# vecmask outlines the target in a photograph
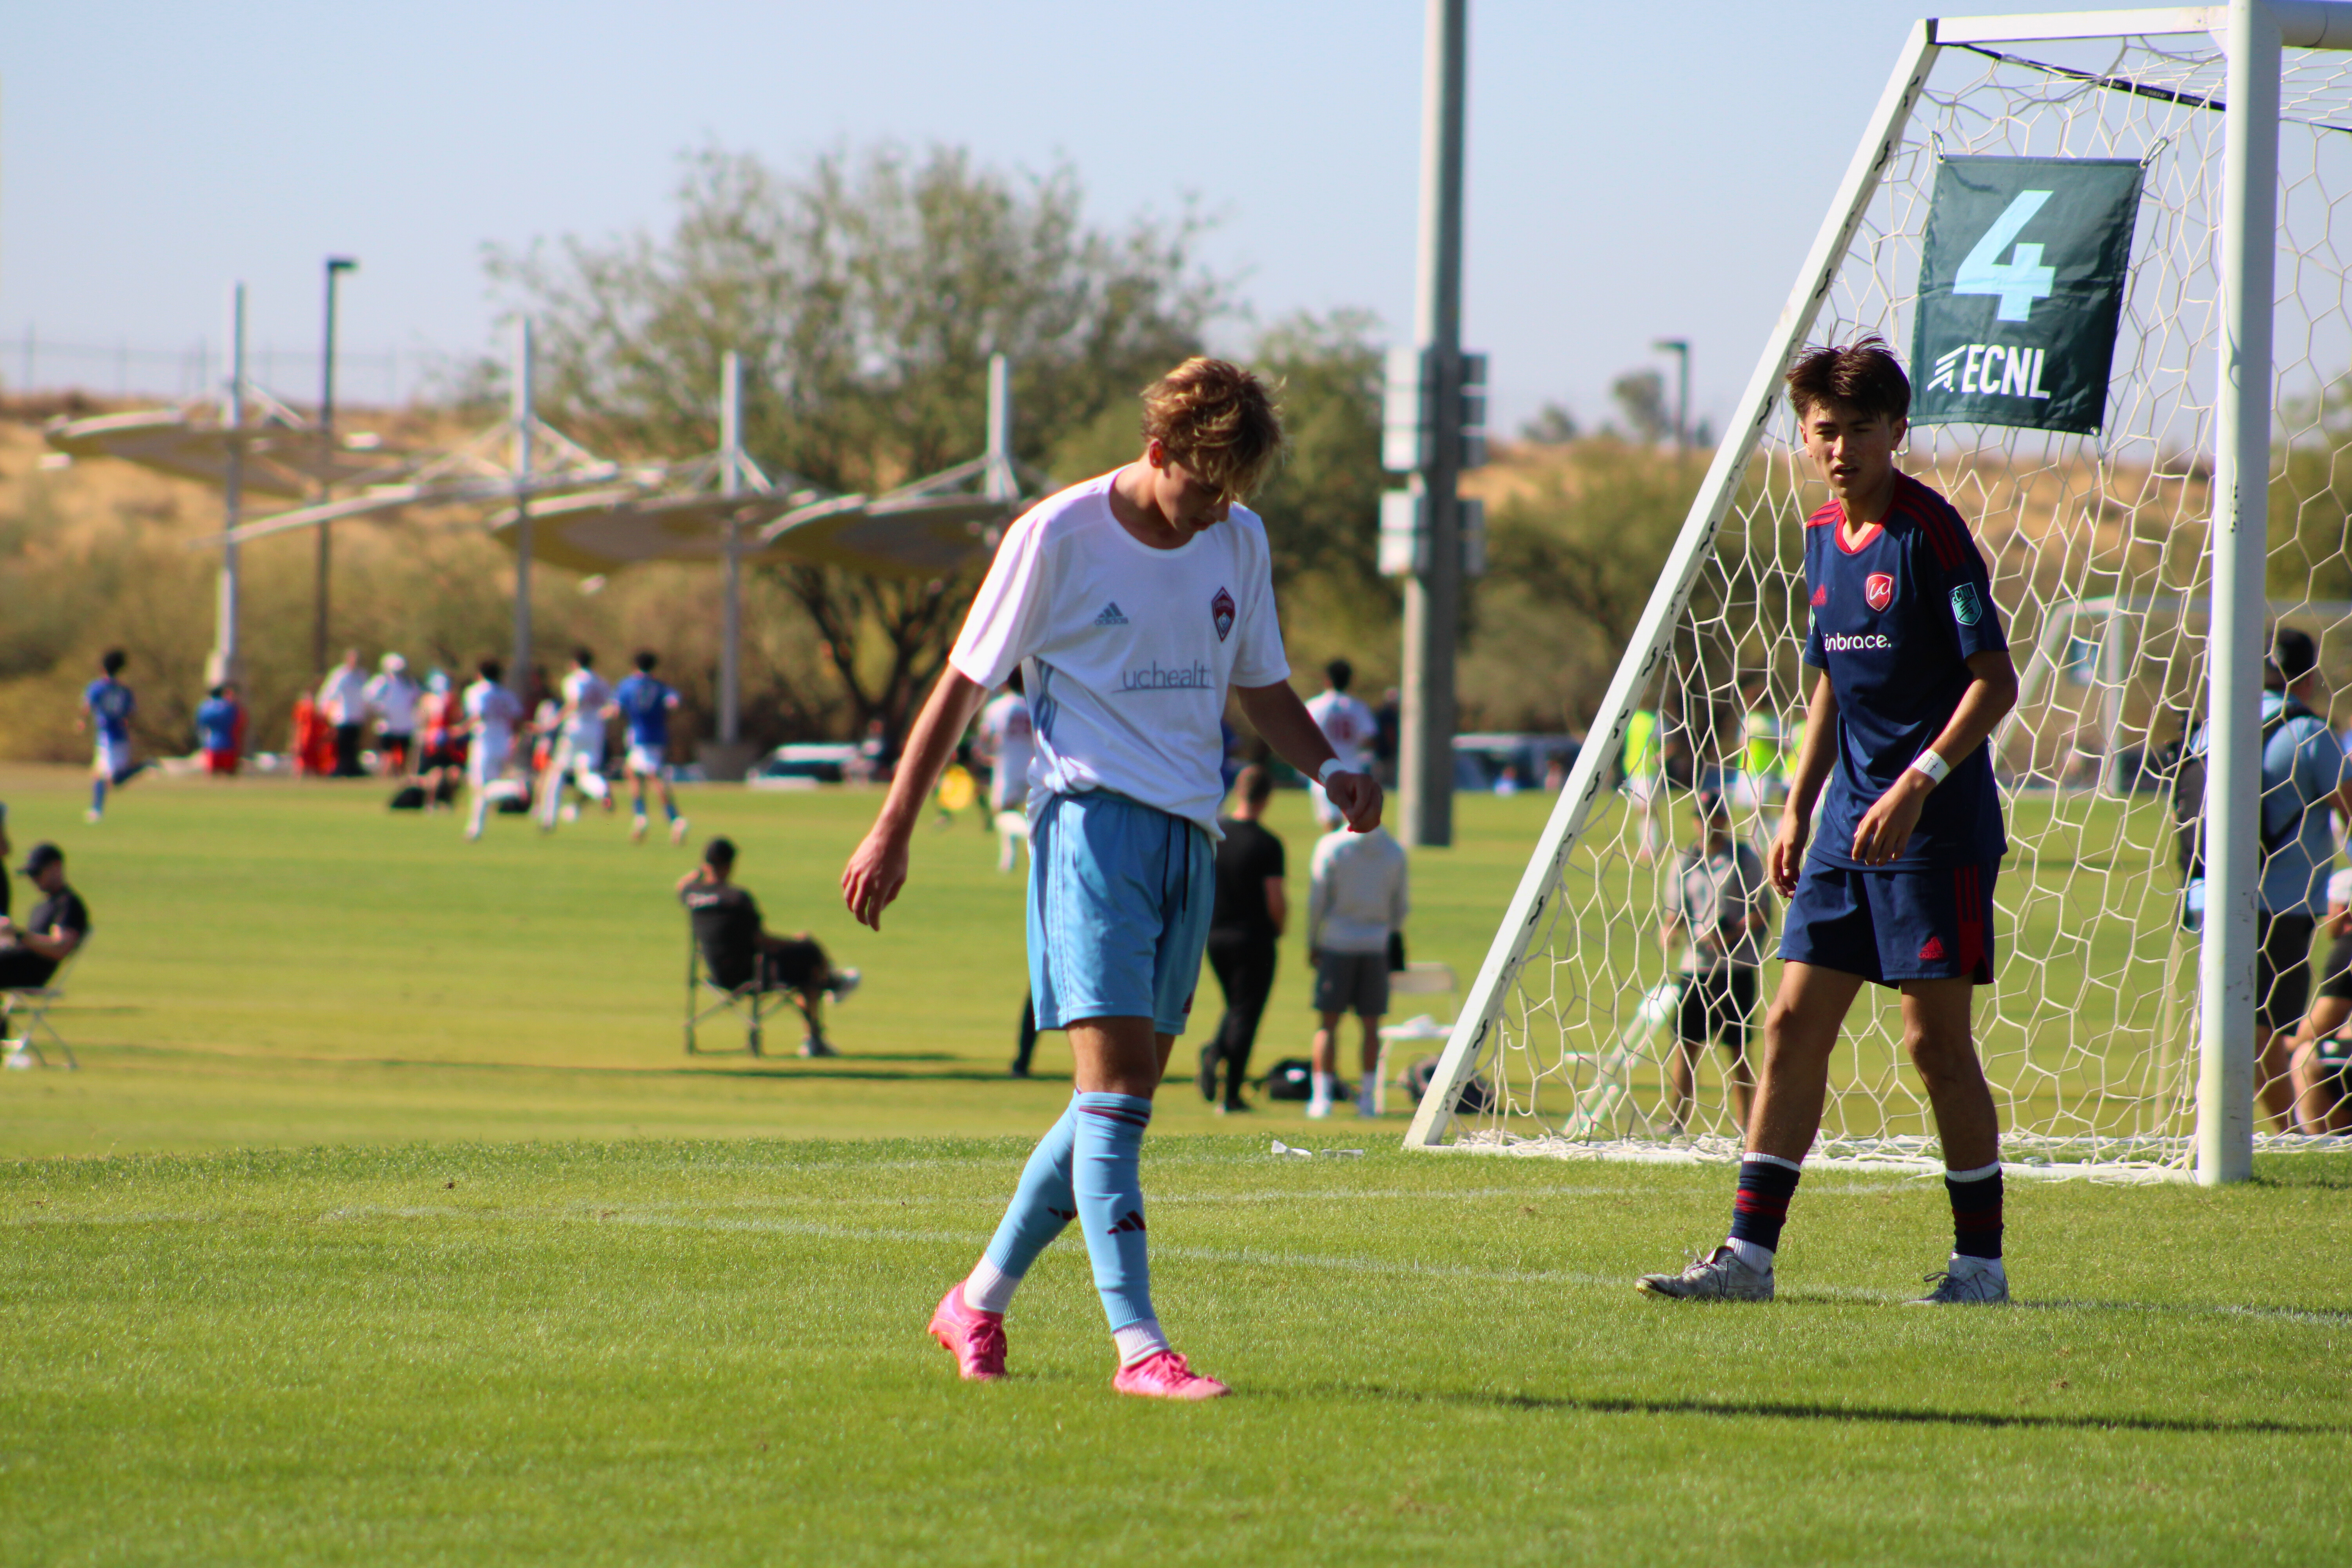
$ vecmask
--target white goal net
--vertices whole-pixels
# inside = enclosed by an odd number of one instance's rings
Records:
[[[1938,163],[1961,155],[2132,160],[2145,170],[2101,428],[2084,436],[1958,423],[1916,427],[1902,465],[1948,496],[1975,531],[2024,682],[2021,701],[1993,742],[2011,848],[1997,880],[1997,983],[1978,994],[1977,1033],[2014,1164],[2065,1172],[2168,1174],[2193,1163],[2200,1075],[2199,935],[2183,931],[2170,771],[2186,730],[2202,721],[2222,342],[2225,53],[2210,33],[2000,42],[1949,25],[1916,36],[1716,464],[1452,1035],[1408,1145],[1662,1159],[1736,1158],[1741,1143],[1719,1047],[1699,1058],[1696,1099],[1680,1117],[1671,1081],[1675,959],[1658,936],[1674,852],[1694,839],[1690,785],[1719,781],[1735,803],[1735,832],[1760,849],[1769,842],[1805,707],[1801,521],[1825,500],[1776,380],[1790,348],[1881,334],[1904,358],[1917,390],[1940,368],[1910,363],[1925,231]],[[2343,268],[2352,251],[2352,56],[2288,47],[2281,73],[2269,583],[2270,617],[2314,634],[2331,692],[2352,689],[2352,563],[2345,536],[2352,490],[2352,340]],[[1925,1093],[1906,1062],[1894,993],[1864,987],[1837,1052],[1818,1160],[1938,1164]],[[2350,697],[2336,700],[2331,724],[2352,721]]]

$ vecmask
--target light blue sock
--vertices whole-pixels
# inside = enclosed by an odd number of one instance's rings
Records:
[[[93,813],[102,814],[104,808],[109,782],[107,776],[101,773],[93,779],[91,809]]]
[[[1076,1201],[1095,1277],[1112,1331],[1156,1322],[1150,1294],[1149,1263],[1139,1168],[1139,1147],[1153,1110],[1150,1099],[1107,1093],[1080,1093],[1076,1097],[1076,1122],[1074,1176]]]
[[[1013,1196],[983,1256],[982,1268],[974,1273],[983,1291],[967,1290],[967,1300],[978,1310],[1003,1311],[1013,1290],[1042,1251],[1077,1216],[1071,1173],[1077,1112],[1075,1096],[1070,1106],[1034,1149]]]

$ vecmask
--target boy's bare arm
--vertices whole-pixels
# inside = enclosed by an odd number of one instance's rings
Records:
[[[1318,778],[1322,765],[1336,755],[1303,702],[1286,680],[1263,687],[1234,687],[1234,693],[1252,725],[1277,754],[1309,779]],[[1340,772],[1326,784],[1326,793],[1354,832],[1367,832],[1381,823],[1382,801],[1381,786],[1369,773]]]
[[[847,907],[860,922],[878,931],[880,914],[902,889],[908,875],[909,842],[924,802],[935,787],[956,743],[985,700],[986,690],[950,666],[935,686],[918,720],[877,821],[848,862],[841,881]]]

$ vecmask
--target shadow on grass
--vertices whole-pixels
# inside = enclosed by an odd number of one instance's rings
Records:
[[[1303,1395],[1372,1397],[1404,1404],[1445,1405],[1535,1413],[1646,1415],[1695,1415],[1733,1419],[1822,1421],[1902,1426],[1937,1426],[1979,1429],[2106,1430],[2230,1436],[2352,1436],[2352,1425],[2290,1422],[2268,1419],[2226,1420],[2132,1415],[2055,1415],[1832,1405],[1796,1402],[1643,1399],[1464,1391],[1436,1392],[1364,1386],[1327,1386],[1296,1391]]]

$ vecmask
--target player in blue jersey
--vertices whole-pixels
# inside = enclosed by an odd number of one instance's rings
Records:
[[[95,732],[91,803],[85,818],[93,825],[102,819],[110,787],[124,784],[144,769],[132,761],[130,721],[137,704],[131,688],[118,678],[128,660],[122,649],[109,649],[101,658],[101,676],[89,684],[82,696],[77,727],[87,725]]]
[[[1664,1299],[1770,1300],[1780,1226],[1822,1120],[1831,1058],[1848,1009],[1865,981],[1900,991],[1906,1044],[1932,1104],[1954,1218],[1954,1253],[1921,1304],[2006,1302],[1998,1116],[1971,1037],[1972,987],[1992,982],[1993,885],[2006,841],[1987,738],[2017,700],[2017,679],[1982,557],[1959,516],[1941,495],[1895,468],[1895,453],[1906,433],[1910,384],[1885,343],[1868,337],[1850,347],[1808,350],[1786,375],[1805,446],[1833,497],[1806,522],[1805,563],[1811,619],[1802,658],[1816,670],[1805,735],[1767,866],[1772,883],[1790,900],[1780,952],[1785,967],[1765,1025],[1765,1048],[1727,1242],[1679,1273],[1644,1276],[1638,1289]],[[1807,855],[1817,800],[1820,835]]]
[[[646,782],[656,784],[674,844],[682,844],[688,830],[688,823],[677,811],[667,761],[669,714],[680,705],[680,694],[653,675],[658,657],[649,649],[635,655],[635,672],[614,686],[606,716],[617,715],[626,722],[628,743],[625,766],[633,785],[632,842],[642,841],[647,830]]]

